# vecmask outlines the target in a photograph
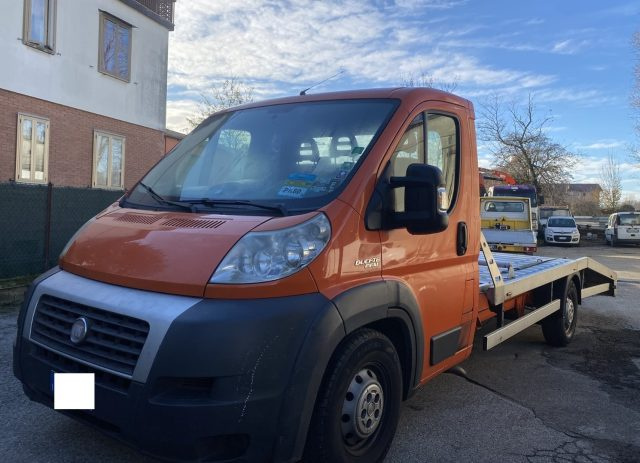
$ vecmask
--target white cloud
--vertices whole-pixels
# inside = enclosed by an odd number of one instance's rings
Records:
[[[167,116],[166,125],[168,129],[175,130],[184,133],[190,132],[191,128],[187,122],[186,118],[194,115],[197,111],[197,102],[192,99],[183,99],[179,100],[167,100]]]
[[[600,140],[594,143],[586,144],[579,144],[575,147],[580,150],[592,150],[609,149],[621,147],[625,145],[624,141],[616,140]]]
[[[602,94],[600,91],[592,89],[588,90],[583,90],[564,88],[549,88],[535,92],[536,101],[545,103],[558,102],[569,102],[578,103],[584,106],[595,106],[615,102],[616,98]]]
[[[427,8],[454,8],[460,5],[459,1],[438,0],[409,2],[401,9],[387,1],[378,6],[364,0],[354,0],[350,2],[294,0],[286,4],[253,0],[238,2],[210,2],[203,0],[176,3],[176,28],[170,38],[168,82],[170,86],[201,91],[217,80],[234,76],[252,84],[262,82],[277,83],[278,90],[298,89],[324,79],[342,69],[346,70],[340,82],[347,86],[363,82],[397,86],[405,75],[432,74],[435,80],[448,81],[454,78],[462,85],[532,87],[551,83],[555,78],[516,70],[495,68],[481,63],[475,58],[442,45],[442,37],[468,35],[482,26],[454,29],[448,24],[433,23],[428,29],[416,14]]]
[[[587,40],[582,40],[568,39],[561,41],[554,44],[550,52],[556,53],[563,54],[575,54],[585,47],[591,43]]]

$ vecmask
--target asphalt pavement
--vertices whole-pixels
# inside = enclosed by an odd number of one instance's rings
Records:
[[[534,326],[488,352],[483,352],[478,341],[470,359],[462,364],[465,375],[446,373],[432,380],[404,405],[396,437],[386,461],[395,463],[424,462],[639,462],[640,455],[640,247],[616,248],[587,245],[576,248],[541,248],[538,254],[573,257],[589,255],[618,271],[621,277],[616,298],[598,296],[586,299],[580,307],[578,329],[574,341],[567,348],[553,348],[545,344],[539,326]],[[11,371],[11,347],[15,334],[16,306],[0,307],[0,455],[3,462],[79,462],[94,461],[149,462],[154,461],[93,429],[28,400]],[[475,339],[481,342],[482,330]]]

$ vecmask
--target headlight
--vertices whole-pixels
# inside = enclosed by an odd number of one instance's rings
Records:
[[[240,239],[224,258],[215,271],[209,282],[232,284],[255,283],[277,280],[292,274],[307,266],[326,247],[331,235],[330,222],[324,214],[319,214],[310,220],[290,228],[266,232],[250,232]]]

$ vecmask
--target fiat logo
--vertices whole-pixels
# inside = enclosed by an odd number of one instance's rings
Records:
[[[84,317],[79,317],[81,318],[76,319],[71,328],[70,341],[74,344],[80,344],[86,337],[88,332],[89,326],[88,320]]]

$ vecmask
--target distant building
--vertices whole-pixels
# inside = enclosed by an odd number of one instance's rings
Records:
[[[554,205],[568,205],[574,212],[579,209],[591,209],[598,210],[600,203],[600,196],[602,189],[599,184],[562,184],[554,185],[547,194],[546,203]]]
[[[0,182],[14,181],[23,183],[64,185],[118,190],[131,187],[165,152],[165,123],[167,80],[168,37],[173,28],[174,0],[11,0],[3,3],[0,19],[0,56],[2,64],[0,75]]]
[[[600,204],[600,196],[602,189],[599,184],[568,184],[566,187],[566,198],[568,203],[572,204],[580,202],[593,202],[596,204]]]
[[[173,131],[174,130],[165,129],[164,134],[165,132],[165,153],[167,153],[177,145],[182,139],[186,137],[186,135],[179,132]]]

